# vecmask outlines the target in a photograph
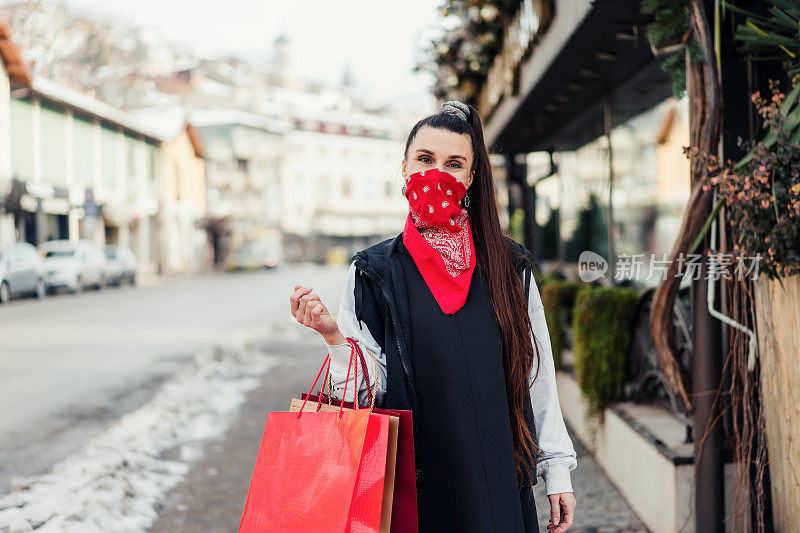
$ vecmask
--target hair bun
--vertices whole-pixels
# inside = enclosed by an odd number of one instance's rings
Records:
[[[440,113],[444,113],[453,114],[464,120],[465,122],[469,122],[469,117],[471,113],[470,108],[465,104],[459,101],[452,100],[446,102],[442,105],[440,109]]]

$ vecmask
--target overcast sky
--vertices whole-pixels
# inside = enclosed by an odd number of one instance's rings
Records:
[[[427,93],[432,80],[429,75],[411,73],[419,54],[420,44],[435,31],[439,23],[438,8],[441,0],[405,0],[401,2],[382,0],[224,0],[216,2],[204,2],[193,0],[68,0],[68,4],[82,11],[86,10],[134,25],[159,29],[169,40],[185,43],[202,53],[213,54],[218,51],[230,51],[247,56],[267,57],[278,34],[285,34],[291,39],[293,71],[328,81],[341,81],[343,68],[349,63],[357,85],[367,90],[372,97],[379,100],[395,96]]]

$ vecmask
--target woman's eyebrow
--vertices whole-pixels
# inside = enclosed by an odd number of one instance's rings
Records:
[[[426,149],[421,148],[416,150],[417,153],[423,153],[431,156],[435,155],[433,151]],[[461,159],[465,161],[467,160],[465,156],[459,155],[450,155],[449,158],[452,159]]]

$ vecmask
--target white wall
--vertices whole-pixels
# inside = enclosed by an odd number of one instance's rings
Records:
[[[403,181],[400,173],[404,144],[397,140],[297,130],[287,133],[282,186],[284,212],[283,230],[305,236],[315,232],[331,235],[352,236],[367,236],[382,233],[398,233],[402,230],[408,203],[401,193]],[[345,193],[347,187],[349,182],[349,195]]]
[[[604,410],[605,424],[600,426],[586,419],[587,407],[577,381],[569,374],[560,371],[557,375],[557,389],[562,412],[565,420],[584,445],[591,450],[597,462],[631,507],[650,530],[656,533],[695,533],[694,516],[693,465],[676,465],[658,450],[654,445],[614,411],[608,408]],[[732,512],[732,492],[734,464],[725,464],[726,516]],[[576,498],[580,502],[580,487],[576,487]],[[726,529],[731,530],[729,520]],[[664,411],[665,418],[671,416]]]
[[[0,60],[0,191],[5,191],[8,186],[11,179],[11,158],[10,133],[9,119],[10,115],[10,82],[4,64]],[[15,238],[15,230],[14,226],[13,215],[5,214],[0,214],[0,246],[7,243],[14,242]]]

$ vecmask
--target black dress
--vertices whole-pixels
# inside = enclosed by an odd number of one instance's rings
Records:
[[[481,272],[476,264],[466,301],[462,308],[450,315],[443,313],[426,284],[405,245],[399,242],[400,260],[406,280],[411,317],[411,354],[419,404],[420,437],[415,455],[422,477],[418,495],[420,533],[452,531],[481,533],[496,532],[538,532],[537,514],[530,488],[520,491],[517,479],[502,357],[502,343],[499,330],[494,321],[492,306]]]

